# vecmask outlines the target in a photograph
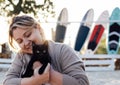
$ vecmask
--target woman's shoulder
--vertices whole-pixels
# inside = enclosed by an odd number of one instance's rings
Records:
[[[69,49],[73,49],[71,47],[66,44],[52,41],[48,41],[49,48],[48,46],[49,49],[49,53],[50,51],[51,55],[56,54],[57,55],[65,52],[66,51],[71,50]]]
[[[15,53],[13,58],[15,58],[12,60],[18,60],[22,61],[26,60],[29,61],[31,57],[29,54],[27,54],[20,52],[16,52],[18,53]]]
[[[57,42],[50,40],[48,42],[49,47],[59,48],[62,47],[70,47],[68,45],[63,43]]]

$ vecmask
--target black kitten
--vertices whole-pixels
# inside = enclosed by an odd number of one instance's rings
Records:
[[[39,70],[38,73],[41,74],[43,73],[48,63],[51,63],[51,59],[48,52],[48,43],[46,40],[45,43],[42,45],[35,45],[37,44],[33,43],[33,54],[30,61],[28,65],[25,73],[21,76],[22,78],[27,77],[31,77],[34,73],[33,67],[33,63],[36,61],[40,61],[41,64],[42,62],[42,66]]]

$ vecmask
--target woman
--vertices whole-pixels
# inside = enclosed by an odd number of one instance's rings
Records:
[[[15,16],[12,20],[9,30],[9,42],[11,46],[15,48],[14,42],[18,42],[17,43],[20,48],[20,50],[15,57],[15,58],[13,62],[6,75],[6,77],[4,81],[4,85],[43,85],[41,84],[48,85],[46,84],[53,85],[89,85],[89,82],[84,70],[84,66],[82,60],[81,62],[79,56],[77,56],[74,50],[68,46],[64,44],[60,43],[56,43],[52,41],[47,41],[48,43],[48,51],[51,58],[51,63],[48,64],[43,74],[38,74],[38,70],[42,65],[41,63],[37,61],[33,64],[33,68],[34,72],[33,76],[24,78],[21,78],[21,75],[23,75],[31,58],[32,50],[32,42],[33,42],[38,45],[41,45],[46,41],[43,30],[42,29],[40,26],[40,24],[35,21],[32,17],[25,15],[21,15],[23,16]]]

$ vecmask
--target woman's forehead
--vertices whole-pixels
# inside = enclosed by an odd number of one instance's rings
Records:
[[[21,36],[22,36],[27,32],[33,29],[29,28],[25,28],[27,29],[20,28],[17,28],[13,30],[13,36],[15,39]]]

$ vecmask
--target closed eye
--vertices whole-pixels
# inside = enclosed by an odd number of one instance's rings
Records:
[[[28,33],[27,32],[26,37],[29,37],[31,35],[31,31],[30,33]]]
[[[23,36],[27,38],[31,36],[32,32],[30,29],[29,31],[28,31],[24,34],[25,35]]]
[[[22,43],[23,40],[22,39],[18,39],[16,40],[18,44]]]

